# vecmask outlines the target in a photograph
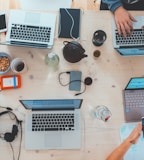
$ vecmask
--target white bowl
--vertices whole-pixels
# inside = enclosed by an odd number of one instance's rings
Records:
[[[12,59],[10,55],[6,53],[2,52],[0,52],[0,75],[2,75],[6,73],[10,70],[10,64]],[[2,71],[1,64],[2,66],[1,58],[5,58],[4,57],[8,58],[9,62],[8,60],[8,66],[4,69]]]

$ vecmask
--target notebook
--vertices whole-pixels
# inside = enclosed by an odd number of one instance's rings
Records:
[[[113,33],[113,43],[114,47],[118,52],[120,55],[125,56],[131,56],[144,55],[144,30],[143,26],[144,16],[135,16],[135,18],[137,21],[138,22],[133,22],[133,26],[134,30],[133,30],[131,35],[130,35],[125,38],[121,35],[118,34],[114,20],[112,25],[113,27],[112,31]]]
[[[81,10],[79,9],[64,8],[60,8],[59,13],[59,30],[58,32],[59,38],[71,38],[76,39],[80,37],[80,24],[81,14]]]
[[[6,44],[12,45],[29,47],[44,48],[52,48],[54,40],[54,36],[56,20],[56,14],[49,13],[43,12],[35,12],[20,10],[11,10],[10,13],[8,21],[8,31],[6,35]]]
[[[141,119],[144,115],[144,77],[135,77],[131,78],[126,87],[124,90],[124,106],[125,120],[128,122],[134,122],[141,121]]]
[[[26,115],[25,126],[25,148],[28,150],[36,150],[57,149],[80,149],[81,145],[81,117],[80,108],[83,100],[81,99],[47,99],[43,100],[20,100],[21,103],[28,111]]]

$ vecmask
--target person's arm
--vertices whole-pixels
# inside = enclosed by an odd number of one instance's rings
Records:
[[[126,34],[131,34],[131,32],[133,29],[132,21],[135,22],[136,22],[136,20],[127,10],[123,8],[123,4],[122,4],[121,0],[101,0],[108,5],[109,11],[110,9],[112,13],[113,12],[115,20],[115,21],[118,31],[119,34],[124,36],[125,37],[128,35]]]
[[[123,157],[128,150],[131,146],[131,145],[136,143],[140,136],[142,129],[142,125],[143,124],[139,123],[138,124],[133,130],[129,136],[113,151],[106,159],[107,160],[122,160]]]

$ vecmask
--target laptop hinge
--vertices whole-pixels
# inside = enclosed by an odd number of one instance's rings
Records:
[[[10,43],[11,45],[24,46],[36,48],[48,48],[50,47],[46,44],[39,44],[41,43],[37,44],[39,43],[34,43],[22,42],[14,41],[10,41]]]
[[[139,49],[144,50],[143,46],[144,48],[144,45],[135,45],[137,46],[133,45],[128,45],[130,46],[120,46],[118,47],[123,49],[124,47],[124,49],[127,48],[135,48]]]
[[[70,110],[73,111],[76,109],[72,108],[49,108],[47,109],[32,109],[32,111],[67,111],[65,110],[70,111]]]

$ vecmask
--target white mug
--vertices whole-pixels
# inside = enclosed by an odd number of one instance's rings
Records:
[[[26,72],[28,68],[27,67],[26,63],[25,62],[22,58],[16,58],[11,61],[11,65],[9,66],[11,66],[11,70],[15,73],[22,73]]]

